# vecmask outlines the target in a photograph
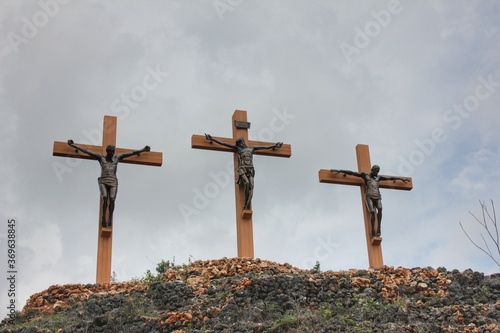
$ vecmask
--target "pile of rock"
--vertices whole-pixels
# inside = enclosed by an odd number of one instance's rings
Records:
[[[148,286],[138,282],[127,282],[123,283],[99,284],[78,284],[54,285],[41,292],[34,294],[28,299],[23,311],[34,311],[44,313],[50,313],[61,310],[73,304],[78,303],[88,298],[93,295],[100,296],[105,296],[123,293],[129,293],[135,290],[146,290]]]
[[[375,270],[353,270],[320,273],[260,259],[224,258],[219,260],[197,261],[189,265],[171,268],[165,273],[162,281],[146,284],[136,282],[105,285],[76,285],[54,286],[30,298],[22,313],[30,313],[29,319],[38,327],[34,332],[165,332],[246,332],[342,332],[346,331],[367,332],[500,332],[500,274],[485,276],[479,272],[426,268],[383,267]],[[67,316],[63,328],[52,324],[50,314],[56,312]],[[4,327],[2,332],[27,332]]]
[[[260,274],[264,273],[273,274],[299,274],[307,271],[296,268],[287,263],[281,264],[267,260],[243,258],[224,258],[217,260],[199,261],[195,261],[185,268],[170,268],[165,274],[166,281],[181,280],[185,280],[192,277],[201,277],[207,279],[215,279],[225,277],[230,277],[236,275],[241,275],[249,273],[255,273]]]

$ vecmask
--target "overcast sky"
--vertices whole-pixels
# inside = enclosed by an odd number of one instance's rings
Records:
[[[118,116],[117,146],[138,149],[146,145],[163,153],[163,167],[121,164],[118,169],[119,186],[114,222],[112,270],[120,282],[139,277],[163,259],[181,263],[237,256],[233,176],[226,171],[233,156],[228,153],[191,149],[191,135],[207,133],[230,138],[233,110],[247,110],[251,139],[292,144],[292,157],[288,158],[255,156],[256,182],[253,203],[255,257],[310,269],[317,260],[323,270],[366,269],[368,265],[359,188],[318,183],[318,169],[357,169],[355,145],[369,144],[372,163],[381,165],[381,174],[413,177],[413,191],[382,190],[384,209],[382,237],[384,263],[388,266],[466,268],[491,274],[499,268],[469,242],[459,225],[460,221],[477,241],[483,231],[468,212],[481,213],[479,200],[500,202],[499,108],[500,102],[500,3],[496,1],[260,1],[256,0],[158,1],[68,1],[59,0],[19,1],[9,0],[0,2],[1,35],[0,54],[1,171],[0,175],[1,265],[6,273],[6,239],[8,218],[17,220],[18,301],[22,307],[29,296],[54,284],[95,282],[99,193],[97,183],[100,170],[98,162],[52,157],[53,140],[100,144],[103,115]],[[0,300],[7,305],[7,290],[2,282]]]

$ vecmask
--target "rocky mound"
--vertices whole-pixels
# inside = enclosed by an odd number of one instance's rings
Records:
[[[291,266],[258,259],[224,258],[220,260],[198,261],[186,266],[168,269],[162,281],[146,284],[138,282],[114,283],[107,285],[76,285],[54,286],[31,296],[14,326],[4,321],[0,327],[0,332],[246,332],[484,332],[500,332],[500,274],[485,276],[479,272],[426,268],[413,269],[386,267],[375,270],[354,270],[322,273],[297,269]]]

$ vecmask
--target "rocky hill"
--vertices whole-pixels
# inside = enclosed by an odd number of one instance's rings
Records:
[[[485,276],[479,272],[426,268],[401,268],[385,267],[375,270],[353,270],[323,273],[298,269],[291,266],[258,259],[223,259],[219,260],[201,261],[169,269],[160,281],[151,283],[132,282],[103,285],[56,285],[31,296],[13,326],[4,320],[0,326],[0,332],[32,333],[37,332],[176,332],[373,332],[500,332],[500,274]]]

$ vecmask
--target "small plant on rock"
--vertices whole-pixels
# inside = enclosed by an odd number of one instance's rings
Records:
[[[165,261],[166,260],[162,260],[157,264],[156,269],[157,274],[152,273],[149,269],[147,270],[144,277],[140,279],[141,282],[146,283],[150,283],[157,282],[162,280],[165,272],[169,269],[175,267],[175,261],[170,262],[169,260]]]

